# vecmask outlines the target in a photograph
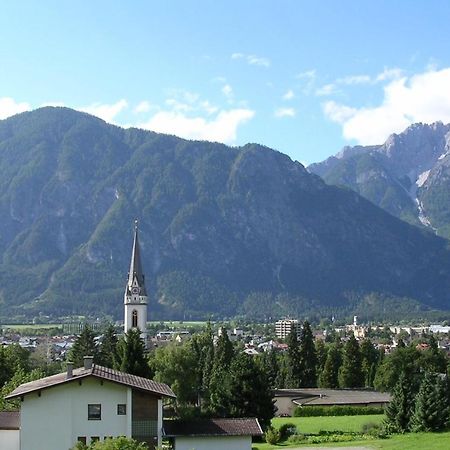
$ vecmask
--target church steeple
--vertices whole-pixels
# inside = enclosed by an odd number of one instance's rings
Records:
[[[137,285],[140,290],[140,295],[146,296],[145,279],[142,269],[140,254],[140,250],[138,236],[138,222],[139,221],[135,220],[134,234],[134,238],[131,258],[130,267],[128,275],[128,282],[126,288],[126,295],[128,290],[131,291],[133,286]]]
[[[147,295],[145,283],[145,277],[142,268],[138,235],[138,223],[136,219],[134,229],[134,237],[129,271],[124,296],[125,315],[124,319],[124,331],[127,332],[131,329],[139,329],[146,344],[147,306]]]

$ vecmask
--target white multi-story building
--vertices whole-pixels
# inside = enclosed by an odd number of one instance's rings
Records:
[[[301,330],[301,326],[297,319],[284,319],[276,322],[275,327],[275,331],[277,338],[282,339],[286,339],[293,330],[297,333],[297,337],[300,337]]]

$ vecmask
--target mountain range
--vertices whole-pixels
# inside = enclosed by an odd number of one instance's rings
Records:
[[[0,315],[73,314],[110,314],[120,318],[131,248],[134,220],[139,219],[140,240],[151,316],[180,318],[227,317],[242,314],[255,318],[289,314],[304,316],[315,311],[388,314],[435,309],[450,309],[450,253],[447,240],[436,235],[428,224],[420,227],[421,218],[412,207],[402,213],[387,212],[349,188],[330,185],[282,153],[257,144],[234,147],[203,141],[191,141],[137,129],[122,129],[87,114],[64,108],[45,107],[0,121]],[[326,179],[343,163],[354,164],[352,160],[367,155],[371,168],[383,153],[374,147],[372,152],[356,148],[344,150],[348,156],[333,159],[311,168]],[[412,189],[400,174],[406,170],[397,156],[399,198],[410,206]],[[433,227],[440,227],[424,196],[419,198]],[[417,170],[419,176],[431,170],[422,188],[434,178],[427,158]],[[444,135],[445,126],[437,123],[434,127]],[[441,168],[447,156],[436,158]],[[397,217],[408,218],[410,225]],[[429,150],[434,155],[442,150]]]
[[[439,122],[430,125],[418,123],[407,128],[403,133],[391,135],[383,145],[346,147],[339,153],[320,163],[309,165],[308,170],[319,175],[329,184],[345,186],[350,188],[393,215],[415,225],[422,226],[439,235],[450,238],[450,124],[445,125]]]

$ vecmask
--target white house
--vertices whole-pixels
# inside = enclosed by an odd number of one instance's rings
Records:
[[[20,414],[16,411],[10,412],[0,412],[0,450],[19,450],[20,446],[20,435],[19,431],[20,423]]]
[[[174,450],[251,450],[252,446],[252,436],[261,436],[263,433],[258,421],[256,418],[230,418],[226,419],[179,420],[166,420],[163,427],[164,435],[172,441]]]
[[[150,449],[161,445],[163,420],[163,398],[175,398],[173,391],[165,384],[93,364],[91,357],[86,357],[84,367],[72,370],[70,366],[66,372],[23,384],[5,398],[10,399],[21,398],[20,425],[20,450],[67,450],[73,447],[77,441],[88,443],[109,437],[126,436],[148,444]]]

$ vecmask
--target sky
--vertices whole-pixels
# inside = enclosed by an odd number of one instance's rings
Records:
[[[121,127],[137,127],[193,139],[211,140],[233,145],[255,142],[274,148],[305,164],[321,161],[346,145],[382,144],[391,133],[398,133],[414,122],[450,121],[450,1],[446,0],[161,0],[79,0],[70,2],[62,0],[2,0],[0,4],[0,119],[46,105],[65,106],[90,113]]]

